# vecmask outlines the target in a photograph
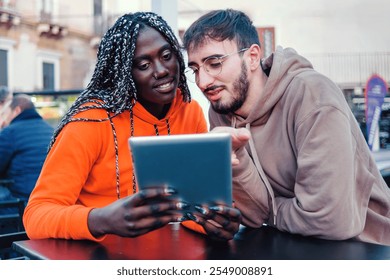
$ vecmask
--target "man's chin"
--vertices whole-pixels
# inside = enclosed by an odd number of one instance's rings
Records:
[[[221,104],[221,102],[217,102],[215,103],[211,102],[211,105],[214,111],[220,114],[224,114],[225,115],[236,112],[238,110],[242,107],[243,103],[242,101],[236,101],[231,104]]]
[[[220,106],[220,105],[211,103],[211,105],[214,111],[218,113],[218,114],[222,114],[225,115],[230,113],[231,112],[231,108],[229,107],[224,106]]]

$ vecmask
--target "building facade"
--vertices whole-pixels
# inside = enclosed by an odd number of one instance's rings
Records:
[[[123,13],[139,11],[154,11],[162,14],[176,31],[179,37],[195,19],[212,9],[233,8],[246,12],[252,19],[258,30],[265,55],[273,51],[277,45],[294,48],[312,62],[315,69],[329,77],[340,86],[364,132],[365,128],[365,88],[367,79],[374,73],[382,76],[385,81],[390,82],[390,37],[382,33],[390,23],[389,11],[390,3],[377,0],[347,0],[342,2],[334,0],[296,0],[293,5],[289,0],[269,1],[262,0],[220,1],[198,0],[43,0],[0,0],[0,85],[5,85],[16,92],[68,92],[60,96],[36,95],[38,104],[48,117],[58,118],[74,99],[78,92],[87,85],[94,69],[97,49],[101,37],[108,28]],[[379,127],[379,143],[382,148],[390,148],[390,97],[386,96],[383,106]],[[195,98],[200,102],[207,116],[208,103],[194,85],[189,85]]]

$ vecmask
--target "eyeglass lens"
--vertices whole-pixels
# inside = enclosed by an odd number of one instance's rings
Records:
[[[225,55],[221,57],[210,57],[206,59],[205,60],[201,66],[197,67],[188,67],[185,72],[188,80],[191,82],[196,82],[198,78],[197,76],[200,68],[203,67],[208,74],[214,77],[219,75],[221,73],[222,69],[222,64],[224,60],[225,59],[231,55],[239,53],[243,51],[245,51],[249,48],[245,48],[236,52]]]
[[[206,72],[211,76],[215,76],[219,75],[222,69],[222,63],[221,58],[213,57],[208,57],[200,67],[203,67]],[[186,74],[188,79],[192,82],[196,82],[197,77],[199,69],[195,67],[188,67],[186,70]]]

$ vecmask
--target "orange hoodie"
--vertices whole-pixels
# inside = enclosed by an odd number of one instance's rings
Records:
[[[109,120],[102,122],[73,122],[66,125],[58,136],[56,141],[47,157],[35,187],[31,195],[23,217],[25,229],[30,239],[49,238],[84,239],[98,240],[89,231],[87,224],[88,213],[94,208],[105,206],[117,200],[115,161],[115,153],[113,133]],[[134,136],[156,135],[157,128],[159,135],[168,135],[167,121],[168,120],[171,134],[207,133],[207,125],[202,109],[194,99],[191,103],[184,103],[179,90],[177,95],[166,117],[160,120],[151,115],[139,102],[133,107],[134,119]],[[124,112],[113,119],[118,141],[120,180],[120,197],[132,195],[132,181],[133,171],[131,157],[128,142],[130,135],[130,112]],[[81,113],[75,117],[98,119],[107,118],[107,113],[102,109],[93,109]]]

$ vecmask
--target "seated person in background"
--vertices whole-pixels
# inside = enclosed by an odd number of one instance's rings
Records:
[[[4,124],[4,118],[5,114],[4,114],[12,98],[12,92],[5,86],[0,86],[0,130],[3,128]]]
[[[14,95],[9,105],[4,112],[4,127],[0,132],[0,179],[12,181],[9,187],[2,187],[0,190],[0,199],[5,200],[14,198],[18,198],[27,202],[31,192],[34,187],[47,154],[48,147],[53,133],[53,129],[37,112],[34,105],[29,96],[22,94]]]
[[[185,204],[166,199],[175,191],[168,187],[158,187],[138,192],[128,144],[128,137],[202,133],[207,132],[206,120],[199,104],[191,98],[184,73],[185,65],[178,41],[171,29],[163,19],[154,13],[139,12],[132,14],[126,14],[119,18],[103,37],[98,50],[96,67],[90,82],[63,118],[54,134],[48,155],[37,183],[32,193],[23,217],[25,228],[30,239],[55,238],[101,240],[108,234],[113,234],[129,237],[139,236],[173,222],[183,221],[182,215],[171,211],[181,209]],[[222,206],[217,210],[207,212],[217,221],[230,221],[228,226],[218,229],[211,224],[206,227],[211,236],[216,232],[216,238],[230,239],[238,229],[240,214],[237,209]]]
[[[353,238],[362,241],[390,245],[390,191],[377,168],[366,141],[342,92],[336,84],[314,70],[312,64],[293,49],[278,47],[269,57],[263,57],[257,31],[248,16],[239,11],[229,9],[212,11],[200,18],[187,29],[184,35],[183,42],[188,54],[188,63],[196,83],[210,102],[209,118],[212,131],[232,132],[236,156],[240,163],[233,167],[233,197],[236,207],[241,211],[243,224],[253,227],[260,227],[265,223],[282,231],[325,239],[340,240]],[[247,134],[252,135],[247,144]]]

